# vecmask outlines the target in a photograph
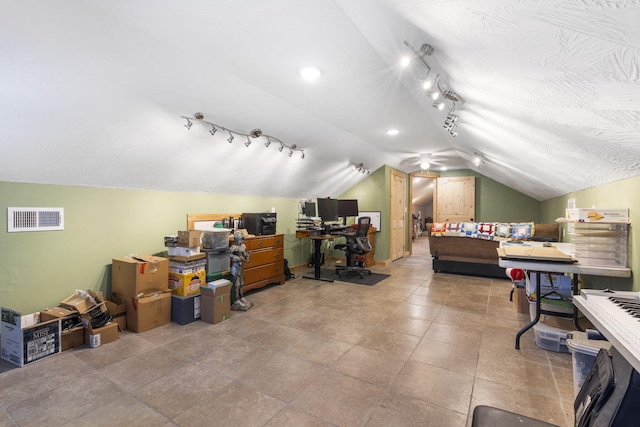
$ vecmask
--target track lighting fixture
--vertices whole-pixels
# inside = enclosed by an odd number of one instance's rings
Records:
[[[368,168],[365,167],[363,163],[358,163],[360,164],[354,164],[354,170],[355,170],[363,174],[369,175],[370,172]]]
[[[218,130],[223,130],[229,134],[227,141],[232,143],[236,135],[244,136],[247,140],[243,143],[247,148],[253,143],[252,139],[263,137],[266,139],[264,146],[269,147],[275,140],[279,145],[278,151],[282,151],[285,148],[289,149],[289,158],[298,150],[301,154],[301,159],[305,158],[304,149],[298,148],[296,144],[288,145],[277,138],[267,134],[263,134],[262,130],[257,128],[248,133],[241,131],[232,130],[223,126],[204,120],[204,115],[198,111],[193,117],[181,116],[188,122],[184,125],[186,129],[190,130],[194,122],[211,127],[209,132],[213,137]]]
[[[465,102],[461,96],[449,88],[445,88],[440,74],[437,74],[427,60],[426,57],[431,55],[435,49],[427,43],[422,44],[417,50],[406,41],[403,42],[410,50],[413,54],[413,58],[420,65],[427,69],[427,75],[419,81],[423,89],[427,90],[433,101],[432,106],[439,110],[443,110],[445,106],[445,101],[450,101],[452,104],[452,111],[455,110],[457,104]],[[406,56],[403,60],[403,66],[407,66],[411,61]],[[458,133],[452,134],[449,128],[451,136],[456,136]],[[446,123],[444,128],[447,128]]]

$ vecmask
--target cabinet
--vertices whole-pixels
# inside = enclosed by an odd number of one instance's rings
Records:
[[[244,264],[244,281],[243,292],[253,289],[259,288],[273,283],[284,284],[285,280],[284,271],[284,234],[276,234],[273,235],[249,237],[245,239],[246,250],[250,253],[250,261]]]
[[[364,255],[364,263],[365,267],[371,267],[376,264],[375,259],[375,242],[376,228],[370,226],[367,236],[372,248],[371,251]]]

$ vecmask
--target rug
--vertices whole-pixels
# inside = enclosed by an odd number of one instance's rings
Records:
[[[347,272],[343,273],[342,277],[338,277],[338,276],[333,269],[321,269],[321,276],[322,278],[345,282],[370,286],[375,285],[391,275],[376,273],[371,272],[371,275],[364,274],[364,275],[361,279],[358,273],[352,272]],[[309,271],[308,275],[313,276],[313,271]]]

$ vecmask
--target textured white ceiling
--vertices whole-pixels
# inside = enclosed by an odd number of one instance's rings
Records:
[[[336,0],[204,1],[99,0],[45,2],[24,0],[4,3],[0,23],[0,154],[3,161],[0,180],[5,181],[290,197],[336,196],[364,178],[349,165],[362,162],[372,171],[385,164],[409,172],[419,169],[417,155],[432,152],[433,167],[469,168],[540,200],[640,174],[640,81],[639,77],[640,7],[638,1]],[[447,111],[436,111],[417,83],[426,71],[416,63],[402,71],[397,63],[406,50],[404,40],[417,47],[426,42],[435,48],[428,61],[441,76],[442,85],[459,93],[466,101],[458,107],[458,138],[451,137],[442,126]],[[305,149],[305,160],[257,143],[245,148],[240,138],[230,145],[221,131],[212,137],[202,125],[186,131],[181,116],[197,113],[227,128],[247,132],[255,128]],[[310,64],[321,66],[325,76],[311,86],[297,78],[298,67]],[[478,169],[469,163],[475,152],[482,153],[486,161]],[[395,138],[383,134],[391,126],[402,130]]]

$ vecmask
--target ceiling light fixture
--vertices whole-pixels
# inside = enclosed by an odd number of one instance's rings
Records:
[[[298,148],[296,144],[289,146],[277,138],[267,134],[263,134],[262,130],[257,128],[248,133],[241,131],[232,130],[223,126],[204,120],[204,115],[199,112],[192,117],[180,116],[188,122],[184,125],[189,131],[193,124],[194,123],[199,123],[203,125],[212,127],[209,132],[213,137],[219,129],[229,133],[228,143],[232,143],[235,137],[234,135],[239,135],[244,137],[248,140],[243,144],[248,147],[253,143],[252,139],[263,137],[266,138],[265,147],[269,147],[273,141],[277,142],[280,146],[279,151],[282,151],[285,147],[290,150],[290,158],[295,151],[301,152],[301,158],[305,159],[304,149]]]
[[[431,55],[435,49],[427,43],[422,44],[420,48],[416,49],[406,41],[403,42],[411,51],[417,63],[427,69],[427,75],[419,81],[425,90],[429,90],[429,94],[433,101],[438,101],[441,95],[444,99],[431,105],[439,110],[443,110],[445,106],[445,101],[450,101],[452,104],[452,110],[455,110],[457,104],[464,102],[463,98],[455,92],[449,88],[445,88],[444,84],[441,78],[440,74],[435,73],[431,65],[427,62],[426,57]],[[411,60],[407,60],[404,66],[408,66]],[[450,132],[451,136],[456,136],[457,133]],[[433,82],[427,78],[432,75]],[[403,60],[408,59],[406,56]]]
[[[314,66],[306,66],[299,69],[299,74],[305,81],[310,82],[314,82],[318,80],[322,74],[322,71],[318,67]]]
[[[473,161],[473,165],[477,167],[478,167],[482,164],[483,160],[483,158],[482,154],[478,153],[474,153]]]
[[[355,170],[363,174],[369,175],[370,172],[368,168],[367,169],[363,163],[358,163],[360,164],[354,164],[354,170]]]
[[[392,136],[398,135],[400,131],[398,130],[400,129],[391,128],[386,130],[387,135]]]

